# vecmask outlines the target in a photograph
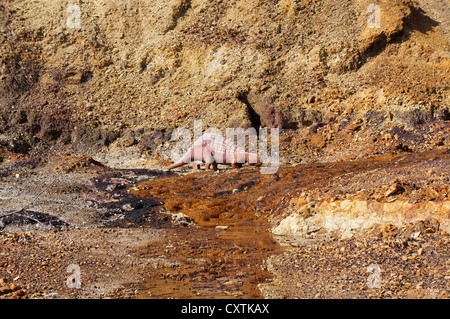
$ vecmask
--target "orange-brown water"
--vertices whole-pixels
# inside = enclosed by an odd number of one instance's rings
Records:
[[[270,255],[279,253],[284,250],[272,238],[267,229],[267,224],[262,225],[254,222],[244,222],[224,229],[218,229],[211,227],[203,227],[199,229],[188,229],[175,240],[164,244],[166,248],[164,256],[178,265],[162,265],[156,269],[139,289],[140,293],[137,298],[260,298],[261,294],[256,285],[270,278],[270,274],[262,268],[265,259]],[[146,252],[151,256],[156,256],[155,252],[162,247],[149,247]]]

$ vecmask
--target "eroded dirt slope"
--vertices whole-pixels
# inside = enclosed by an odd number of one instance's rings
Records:
[[[192,127],[192,120],[202,120],[205,127],[282,127],[292,136],[285,143],[284,156],[316,160],[376,154],[386,150],[384,141],[374,149],[369,146],[382,140],[386,134],[399,135],[404,148],[422,150],[438,144],[449,144],[447,135],[436,139],[435,134],[449,118],[449,41],[448,4],[444,1],[379,1],[379,20],[374,20],[369,1],[291,1],[222,1],[218,2],[182,0],[144,2],[136,0],[114,0],[73,2],[47,1],[5,1],[0,5],[1,55],[0,99],[2,143],[21,152],[53,146],[113,161],[119,156],[169,158],[171,131],[177,127]],[[348,145],[352,145],[353,154],[347,154]]]

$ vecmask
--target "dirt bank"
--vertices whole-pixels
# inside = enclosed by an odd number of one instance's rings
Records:
[[[379,1],[380,26],[375,26],[369,1],[234,1],[219,2],[180,0],[150,2],[115,0],[66,3],[55,0],[40,1],[3,1],[0,7],[1,52],[0,83],[0,143],[22,153],[38,150],[46,152],[52,148],[75,154],[89,155],[105,163],[118,161],[118,157],[169,159],[170,134],[176,127],[192,128],[194,120],[201,120],[204,126],[217,128],[278,127],[286,131],[282,152],[285,158],[307,161],[346,159],[382,153],[396,148],[420,151],[439,145],[448,145],[448,137],[437,132],[448,130],[449,111],[449,13],[444,1]]]

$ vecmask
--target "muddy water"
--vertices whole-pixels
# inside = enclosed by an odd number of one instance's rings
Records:
[[[162,202],[161,211],[188,215],[195,224],[176,230],[168,240],[155,246],[148,245],[142,252],[143,256],[152,261],[154,270],[150,271],[146,283],[140,287],[138,297],[145,298],[256,298],[261,297],[256,285],[270,278],[270,274],[263,269],[265,259],[284,250],[271,238],[269,220],[274,220],[289,204],[289,200],[303,191],[319,192],[333,196],[346,192],[354,193],[364,188],[370,192],[368,188],[378,186],[380,179],[380,175],[365,173],[381,171],[383,176],[396,176],[402,172],[416,174],[415,179],[420,179],[423,172],[417,171],[417,167],[427,171],[431,167],[438,173],[448,170],[448,162],[450,155],[448,151],[431,151],[424,153],[408,153],[378,156],[362,160],[345,162],[309,164],[285,167],[281,167],[276,174],[262,175],[257,168],[247,168],[239,170],[220,170],[216,172],[197,171],[184,175],[173,173],[167,177],[141,183],[129,191],[135,195],[144,198],[155,198]],[[362,176],[361,181],[354,177]]]
[[[138,288],[140,292],[136,298],[206,298],[210,299],[225,298],[260,298],[262,293],[256,288],[258,284],[270,278],[270,274],[262,268],[264,261],[268,256],[279,253],[283,250],[272,238],[267,228],[268,225],[254,222],[246,222],[230,226],[226,229],[218,229],[211,227],[188,228],[177,234],[175,240],[164,243],[164,255],[159,254],[161,247],[147,247],[147,254],[155,258],[165,258],[155,268],[145,283]]]

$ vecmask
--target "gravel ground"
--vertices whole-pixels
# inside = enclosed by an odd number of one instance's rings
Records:
[[[347,240],[339,240],[307,244],[280,255],[270,257],[265,266],[276,276],[272,283],[259,285],[266,298],[443,298],[448,299],[450,288],[450,237],[436,229],[436,225],[420,221],[401,228],[390,226],[384,226],[374,231],[365,233]]]

